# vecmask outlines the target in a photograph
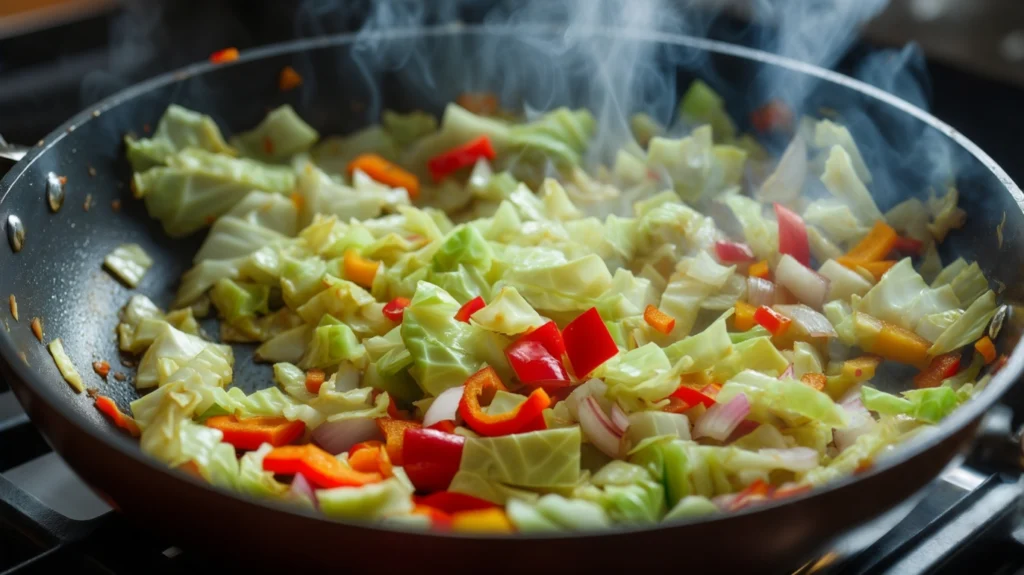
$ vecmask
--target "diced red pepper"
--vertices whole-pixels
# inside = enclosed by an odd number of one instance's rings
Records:
[[[237,60],[240,54],[238,49],[234,47],[230,47],[215,52],[210,56],[209,60],[213,63],[217,64],[229,62]]]
[[[205,422],[205,426],[220,430],[223,434],[223,441],[243,450],[257,450],[264,442],[276,447],[287,445],[300,437],[305,430],[305,423],[301,421],[290,421],[282,417],[256,417],[239,419],[232,415],[209,417]]]
[[[403,297],[396,297],[384,306],[382,312],[388,319],[396,323],[402,321],[404,313],[404,309],[410,305],[410,299]]]
[[[676,391],[672,393],[670,397],[679,399],[690,407],[701,404],[709,408],[713,406],[716,402],[714,398],[693,387],[681,385]]]
[[[810,266],[810,251],[806,228],[801,216],[776,202],[774,206],[778,222],[779,250],[780,254],[788,254],[805,266]]]
[[[757,132],[766,133],[782,129],[788,129],[792,126],[793,120],[793,114],[789,107],[783,102],[779,100],[772,100],[753,111],[750,116],[751,123]]]
[[[898,236],[893,247],[893,250],[906,254],[910,254],[917,255],[921,254],[924,248],[924,243],[916,239],[904,236]]]
[[[345,465],[329,453],[312,444],[298,446],[292,445],[277,447],[268,453],[263,460],[263,469],[277,474],[292,475],[302,473],[310,482],[319,487],[326,488],[349,486],[353,487],[381,481],[384,477],[379,473],[364,473],[356,471]]]
[[[95,398],[95,404],[98,410],[111,419],[115,425],[127,431],[134,437],[138,437],[141,433],[136,421],[131,417],[123,413],[112,399],[98,394]]]
[[[739,263],[752,262],[756,259],[751,249],[747,244],[739,242],[723,241],[716,241],[715,246],[716,254],[719,260],[726,263]]]
[[[445,433],[437,430],[418,428],[405,429],[402,450],[403,468],[412,483],[419,491],[426,492],[443,491],[447,489],[452,479],[459,470],[465,440],[463,436]]]
[[[562,335],[554,321],[550,321],[533,330],[526,333],[519,338],[519,341],[533,341],[541,344],[553,356],[560,359],[566,352],[565,344]]]
[[[497,156],[488,137],[482,136],[467,143],[432,158],[428,161],[427,166],[434,181],[438,182],[457,170],[474,165],[481,158],[492,160]]]
[[[591,308],[581,314],[566,326],[562,333],[566,351],[575,374],[578,379],[583,379],[595,369],[613,357],[618,353],[618,349],[613,339],[596,308]]]
[[[931,360],[929,366],[914,377],[914,383],[916,388],[923,388],[936,387],[940,385],[942,381],[956,374],[960,366],[961,356],[959,352],[953,352],[937,356]]]
[[[411,513],[415,515],[423,515],[429,518],[432,530],[440,532],[446,532],[451,530],[451,515],[427,505],[415,504]]]
[[[546,421],[542,413],[523,426],[517,433],[526,433],[536,431],[542,431],[548,429]]]
[[[478,296],[465,303],[458,311],[455,316],[456,320],[468,323],[473,314],[483,308],[486,304],[481,296]]]
[[[542,416],[543,410],[551,404],[550,398],[542,388],[535,388],[524,402],[508,412],[496,414],[486,413],[480,403],[481,397],[490,396],[500,390],[507,390],[494,369],[489,365],[466,380],[465,390],[459,404],[459,413],[470,429],[484,436],[501,436],[520,432],[529,424],[536,424],[535,419]]]
[[[787,331],[792,322],[791,319],[766,306],[761,306],[754,312],[754,320],[760,325],[766,329],[774,336],[782,335]]]
[[[447,433],[454,433],[456,428],[455,423],[451,420],[444,420],[434,423],[426,428],[440,431]]]
[[[456,492],[446,491],[440,491],[424,496],[414,496],[413,499],[417,505],[425,505],[441,511],[448,514],[453,514],[458,512],[493,508],[498,506],[492,502],[465,494]]]
[[[532,384],[540,382],[569,382],[569,377],[562,363],[561,359],[554,356],[539,342],[520,338],[505,349],[506,358],[519,380],[525,384]]]

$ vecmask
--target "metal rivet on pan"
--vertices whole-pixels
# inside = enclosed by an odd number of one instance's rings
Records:
[[[65,196],[64,186],[67,178],[59,176],[53,172],[48,172],[46,182],[46,197],[51,211],[56,212],[60,209],[63,204]]]
[[[1007,305],[1002,305],[997,310],[992,319],[988,329],[988,332],[990,339],[995,340],[1000,332],[1007,316],[1008,316],[1011,308]]]
[[[7,221],[7,229],[9,242],[13,251],[18,252],[23,248],[25,239],[25,229],[19,217],[13,214],[8,216]]]

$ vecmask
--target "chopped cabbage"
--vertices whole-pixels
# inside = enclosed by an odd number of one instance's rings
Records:
[[[544,319],[530,306],[514,287],[507,286],[502,288],[490,303],[473,314],[471,318],[471,323],[484,329],[509,335],[516,335],[527,331],[532,328],[539,327],[545,323]]]
[[[120,245],[104,258],[104,267],[131,288],[136,288],[153,263],[152,259],[139,244],[132,243]]]
[[[718,402],[727,403],[739,394],[745,395],[751,405],[751,417],[762,422],[770,421],[770,416],[774,415],[795,424],[802,417],[826,423],[834,427],[841,428],[847,426],[848,418],[846,412],[827,395],[793,379],[779,379],[751,370],[745,370],[728,380],[721,389],[716,399]]]
[[[236,135],[232,140],[232,144],[245,155],[263,161],[281,161],[286,160],[299,153],[308,151],[319,138],[319,134],[300,117],[290,105],[286,104],[269,112],[263,121],[252,130]]]
[[[679,115],[685,121],[692,124],[709,124],[713,132],[714,140],[721,143],[731,142],[735,138],[736,128],[726,109],[722,98],[705,83],[699,79],[693,81],[679,103]]]
[[[542,488],[577,484],[580,476],[580,453],[581,435],[579,427],[554,429],[494,437],[466,438],[459,470],[474,473],[494,481],[514,486]]]
[[[978,298],[940,335],[936,338],[932,346],[928,351],[929,356],[936,356],[971,344],[981,337],[997,310],[997,305],[994,292],[990,290]]]
[[[835,144],[831,149],[821,180],[831,194],[847,203],[859,219],[866,224],[883,219],[882,215],[869,192],[860,178],[853,165],[850,154],[842,147]]]
[[[142,172],[156,166],[165,164],[168,157],[187,148],[197,148],[216,153],[235,155],[236,151],[225,142],[217,125],[212,118],[173,104],[166,109],[158,124],[156,130],[151,138],[138,140],[127,135],[125,139],[128,159],[134,172]]]

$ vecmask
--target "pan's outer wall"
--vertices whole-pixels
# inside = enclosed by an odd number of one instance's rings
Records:
[[[23,252],[0,252],[0,294],[17,294],[22,318],[0,334],[3,372],[31,417],[58,452],[89,482],[110,496],[125,514],[152,529],[163,529],[181,544],[212,547],[218,557],[235,554],[262,567],[313,564],[328,568],[377,569],[383,557],[393,569],[422,569],[424,563],[454,572],[484,564],[488,570],[565,572],[566,568],[657,568],[676,563],[681,554],[690,569],[752,569],[758,572],[789,571],[837,534],[887,510],[919,490],[966,445],[982,412],[1021,370],[1021,355],[1016,352],[990,389],[943,424],[944,433],[919,442],[859,477],[793,500],[702,523],[626,533],[565,538],[549,542],[526,538],[474,539],[391,532],[333,522],[224,493],[169,471],[140,454],[136,445],[104,422],[86,398],[72,393],[28,328],[29,317],[42,316],[47,340],[59,336],[88,383],[117,398],[122,406],[137,395],[130,384],[99,380],[88,368],[92,360],[118,358],[113,332],[117,310],[131,294],[99,269],[103,256],[123,241],[139,241],[157,262],[138,290],[167,305],[177,276],[186,269],[199,240],[169,241],[122,185],[129,177],[120,140],[123,133],[155,125],[166,105],[175,102],[212,114],[222,125],[237,129],[254,125],[270,107],[288,102],[323,133],[347,132],[367,122],[373,112],[349,113],[368,101],[369,89],[357,83],[341,39],[284,46],[211,70],[202,67],[134,89],[100,105],[95,119],[87,112],[47,138],[43,148],[0,182],[0,216],[19,215],[29,231]],[[1019,231],[1024,227],[1017,188],[998,170],[958,147],[956,152],[972,163],[962,192],[970,211],[969,228],[962,233],[965,253],[976,256],[985,271],[1012,288],[1020,284],[1016,253],[1024,249]],[[738,83],[753,76],[760,64],[750,52],[684,38],[666,38],[689,50],[711,48],[721,81]],[[381,78],[386,106],[402,109],[422,107],[435,111],[462,90],[488,87],[454,83],[446,91],[423,96],[394,77]],[[42,183],[49,171],[68,177],[68,201],[56,215],[47,212]],[[833,91],[855,105],[874,102],[876,114],[898,114],[907,121],[908,111],[881,104],[848,87],[819,80],[820,89]],[[236,380],[245,387],[270,384],[264,367],[252,368],[239,348]],[[282,95],[276,88],[277,74],[284,65],[294,65],[307,80],[302,90]],[[482,33],[470,30],[465,36],[436,31],[427,35],[444,49]],[[991,231],[1005,213],[1004,242],[996,247]],[[737,118],[751,102],[729,101]],[[84,193],[93,194],[93,209],[83,210]],[[681,70],[678,83],[686,85],[693,76]],[[121,200],[122,211],[110,210],[111,200]],[[529,557],[528,563],[508,561],[503,557]],[[17,352],[24,352],[30,366],[22,364]]]

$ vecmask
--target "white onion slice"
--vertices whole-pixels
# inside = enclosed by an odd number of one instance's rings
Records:
[[[752,276],[747,278],[747,295],[748,303],[756,307],[765,306],[772,306],[775,302],[775,284],[768,280]]]
[[[782,155],[775,169],[762,185],[758,195],[762,202],[777,202],[785,204],[791,203],[801,195],[804,185],[808,169],[808,160],[807,145],[801,136],[797,135],[789,144]]]
[[[315,509],[319,510],[318,499],[315,490],[302,473],[296,473],[293,478],[289,491],[289,495],[296,498],[304,498],[309,500]]]
[[[449,388],[437,396],[424,415],[423,422],[423,427],[429,427],[441,421],[450,420],[455,421],[459,404],[464,394],[464,386],[457,386],[459,387]]]
[[[799,301],[816,309],[820,309],[827,300],[830,284],[829,280],[799,262],[791,256],[787,254],[781,258],[775,272],[775,278],[777,283],[785,288],[796,297]]]
[[[819,453],[814,449],[806,447],[791,447],[793,448],[781,449],[768,448],[758,450],[758,454],[765,456],[771,457],[776,465],[775,469],[783,469],[795,472],[805,472],[815,468],[819,465]]]
[[[358,388],[361,378],[361,374],[359,370],[349,362],[343,362],[339,367],[338,371],[333,375],[335,391],[342,392],[350,391]]]
[[[619,406],[617,403],[613,403],[610,413],[610,419],[613,424],[618,430],[620,435],[624,434],[629,425],[629,421],[628,417],[625,413]]]
[[[707,412],[696,421],[693,437],[697,438],[707,437],[724,442],[750,413],[750,404],[746,396],[741,393],[725,404],[717,403],[707,410]]]
[[[622,447],[622,435],[616,426],[604,412],[594,397],[588,396],[579,403],[578,414],[581,430],[590,442],[601,451],[610,457],[615,458],[621,457]]]
[[[779,379],[784,379],[793,378],[795,373],[795,364],[790,363],[784,371],[780,374]]]
[[[849,421],[848,425],[841,429],[837,428],[833,430],[833,438],[836,448],[841,452],[855,443],[860,436],[872,432],[876,426],[876,422],[870,413],[863,404],[859,395],[851,396],[840,404],[847,414]]]
[[[366,418],[353,418],[325,422],[315,428],[312,433],[312,438],[315,443],[330,453],[336,455],[347,451],[355,444],[375,439],[380,439],[380,432],[374,419]]]
[[[567,409],[574,420],[579,421],[578,413],[581,402],[587,397],[594,397],[598,399],[598,403],[604,408],[607,401],[604,396],[607,390],[607,386],[601,379],[593,378],[576,387],[565,400]]]
[[[824,315],[817,311],[805,305],[780,305],[774,306],[775,310],[791,319],[810,336],[815,337],[837,337],[837,333],[832,325]]]

